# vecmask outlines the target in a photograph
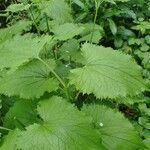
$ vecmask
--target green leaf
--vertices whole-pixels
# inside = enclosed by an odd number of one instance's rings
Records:
[[[95,127],[101,134],[102,138],[102,142],[105,147],[109,150],[133,150],[138,149],[143,147],[142,141],[138,135],[130,122],[120,113],[105,106],[96,105],[92,105],[90,106],[85,106],[83,109],[87,116],[91,116],[93,119],[92,123],[93,123]]]
[[[10,73],[0,80],[0,93],[3,93],[10,96],[17,95],[18,95],[22,98],[28,98],[26,99],[33,98],[38,98],[43,95],[46,91],[49,92],[57,90],[58,86],[58,82],[52,76],[51,78],[50,72],[46,66],[42,63],[37,60],[34,60],[20,67],[15,71]],[[50,65],[53,70],[55,66],[53,61],[52,61],[48,64]]]
[[[149,116],[150,116],[150,110],[147,106],[146,103],[144,103],[140,104],[139,104],[138,108],[139,108],[141,112]],[[150,98],[148,99],[145,98],[145,101],[146,102],[146,100],[149,101],[150,101]]]
[[[28,10],[30,6],[30,4],[24,5],[26,4],[21,3],[19,4],[12,4],[7,7],[6,11],[15,12],[23,11],[24,10]]]
[[[82,91],[81,92],[89,94],[92,93],[98,98],[114,98],[122,96],[125,97],[128,95],[135,95],[146,89],[146,87],[142,78],[140,70],[138,65],[132,60],[130,56],[124,54],[113,50],[113,49],[86,43],[82,47],[81,51],[82,49],[83,57],[85,58],[84,67],[71,70],[70,79],[70,84],[74,84],[78,90]]]
[[[104,149],[102,145],[101,146],[101,141],[98,133],[92,126],[89,122],[90,119],[76,109],[70,104],[63,99],[59,97],[53,97],[48,100],[45,100],[39,103],[39,107],[37,109],[44,122],[40,125],[41,124],[34,124],[28,127],[26,131],[22,132],[22,133],[17,142],[17,147],[18,149],[29,150],[60,150],[58,149],[65,150],[82,150],[84,149],[89,150],[93,149],[95,150]]]
[[[141,51],[145,52],[150,50],[150,46],[144,43],[144,45],[143,43],[140,49]]]
[[[9,26],[6,28],[4,28],[0,29],[0,43],[2,43],[6,41],[7,40],[12,39],[13,36],[17,34],[20,34],[24,31],[29,30],[32,23],[31,21],[26,20],[23,20],[19,21],[11,26]]]
[[[148,35],[145,37],[146,43],[150,45],[150,35]]]
[[[145,128],[150,130],[150,116],[142,116],[144,117],[139,117],[139,121],[138,119],[139,124]]]
[[[37,58],[39,57],[40,50],[41,51],[46,43],[51,40],[51,38],[50,36],[46,36],[38,37],[33,38],[32,35],[28,34],[27,35],[21,36],[16,36],[11,40],[7,41],[0,45],[0,69],[5,67],[10,68],[15,68],[26,62],[28,62],[30,59]]]
[[[146,150],[150,149],[150,138],[148,138],[143,141],[143,142],[147,148]]]
[[[84,28],[79,26],[79,25],[71,23],[66,23],[62,25],[60,25],[58,26],[53,29],[53,31],[55,35],[55,37],[56,39],[64,41],[72,38],[77,35],[78,35],[82,32]]]
[[[67,3],[63,0],[51,0],[49,1],[41,1],[40,5],[39,3],[39,7],[41,11],[41,13],[45,14],[43,13],[45,13],[51,18],[58,23],[61,24],[68,22],[71,22],[72,21],[71,10]]]
[[[22,100],[17,100],[14,104],[9,110],[4,118],[4,122],[3,122],[4,127],[11,128],[9,129],[14,129],[15,127],[19,128],[23,129],[22,128],[31,124],[32,124],[37,121],[36,106],[36,101],[27,100],[21,99]]]
[[[81,39],[80,37],[79,41],[86,41],[90,42],[91,38],[91,33],[93,32],[92,44],[93,43],[99,43],[100,39],[103,37],[104,33],[103,28],[99,25],[95,24],[97,25],[95,25],[91,23],[86,23],[88,24],[82,24],[82,27],[85,29],[81,32],[80,36],[81,34]],[[94,30],[93,28],[94,25]]]
[[[115,23],[112,19],[108,19],[110,29],[113,35],[116,35],[117,31],[117,27]]]
[[[16,130],[10,131],[8,135],[6,136],[5,137],[1,147],[0,148],[2,150],[16,150],[16,141],[20,132],[17,128]]]

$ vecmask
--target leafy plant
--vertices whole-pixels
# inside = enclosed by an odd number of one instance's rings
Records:
[[[30,0],[20,0],[9,3],[2,2],[8,6],[0,13],[7,18],[4,27],[0,29],[0,92],[1,96],[0,101],[1,120],[0,121],[1,140],[0,147],[1,150],[58,150],[80,150],[84,149],[91,150],[118,150],[122,149],[137,150],[144,150],[149,149],[149,120],[150,116],[149,109],[149,97],[150,87],[149,81],[150,77],[149,72],[149,30],[148,13],[144,9],[141,14],[135,7],[131,7],[136,1],[124,0],[97,0],[93,1],[89,0]],[[143,8],[145,3],[137,0],[137,4],[136,8]],[[126,22],[126,18],[132,19],[132,23]],[[145,16],[144,21],[139,18]]]

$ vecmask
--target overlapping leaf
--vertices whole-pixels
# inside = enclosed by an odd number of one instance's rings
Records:
[[[36,106],[36,101],[28,100],[20,99],[22,100],[17,100],[14,104],[9,110],[4,118],[4,122],[3,123],[4,127],[11,128],[9,129],[14,129],[15,127],[19,128],[23,129],[22,128],[31,124],[32,124],[37,121]]]
[[[85,59],[84,67],[71,70],[70,79],[70,84],[74,84],[78,90],[79,90],[84,93],[88,93],[88,94],[92,93],[98,98],[114,98],[122,96],[124,97],[128,95],[135,95],[144,90],[146,87],[142,78],[139,67],[131,58],[130,56],[114,51],[113,49],[86,43],[82,47],[81,51],[82,49],[83,56]]]
[[[41,51],[46,43],[50,40],[51,40],[51,37],[49,36],[36,37],[34,38],[29,34],[22,36],[16,36],[11,40],[7,41],[0,45],[0,69],[5,68],[3,67],[11,68],[15,68],[22,64],[23,63],[29,61],[29,60],[34,58],[38,58],[39,56],[40,51]]]
[[[102,142],[105,147],[109,150],[133,150],[143,148],[143,146],[142,141],[132,125],[122,114],[109,108],[105,106],[96,105],[92,105],[90,106],[85,106],[83,110],[87,115],[88,116],[92,116],[93,120],[94,121],[92,121],[101,134],[102,138]]]
[[[10,131],[8,135],[5,137],[1,147],[0,148],[2,150],[16,150],[16,141],[20,132],[17,128],[16,130]]]
[[[55,37],[56,39],[65,41],[65,40],[73,38],[75,36],[80,34],[84,29],[84,27],[82,27],[76,24],[70,23],[65,23],[65,24],[58,26],[53,29],[53,31],[55,35]]]
[[[31,21],[26,20],[23,20],[19,21],[11,26],[9,26],[6,28],[4,28],[0,29],[0,42],[1,44],[7,40],[12,39],[12,37],[18,34],[18,35],[22,33],[24,31],[29,30],[32,23]]]
[[[43,95],[45,91],[49,92],[57,90],[58,86],[58,81],[53,78],[50,74],[50,72],[46,66],[38,60],[34,60],[20,67],[15,71],[10,73],[0,80],[0,93],[2,93],[11,96],[15,95],[19,95],[22,98],[38,98]],[[54,61],[51,61],[48,63],[53,70],[55,66],[54,64]]]
[[[63,0],[51,0],[47,1],[44,1],[39,4],[40,9],[43,14],[45,13],[51,18],[55,21],[60,24],[68,22],[71,22],[72,18],[71,14],[71,10],[67,3]]]
[[[101,140],[99,136],[98,132],[95,131],[89,123],[90,119],[86,118],[85,117],[82,113],[77,110],[70,104],[61,98],[59,97],[52,97],[51,99],[40,102],[38,109],[39,114],[42,118],[44,121],[41,125],[39,124],[35,124],[28,127],[26,131],[22,132],[17,142],[17,149],[30,150],[81,150],[85,149],[88,150],[95,149],[93,150],[104,149],[102,145],[101,144]]]

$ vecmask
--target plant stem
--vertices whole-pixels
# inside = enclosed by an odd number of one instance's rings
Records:
[[[51,68],[43,59],[39,58],[38,59],[50,70],[57,79],[62,85],[65,89],[67,87],[63,80],[62,80],[56,72],[52,69]]]
[[[90,43],[92,43],[94,33],[96,22],[98,10],[96,7],[96,10],[94,18],[94,22],[91,35],[90,39]]]
[[[70,9],[72,8],[72,0],[69,1]]]
[[[45,14],[46,22],[48,32],[50,35],[50,30],[48,20],[47,14]]]
[[[98,12],[100,6],[103,2],[103,0],[98,4],[96,1],[96,0],[95,1],[95,13],[94,18],[92,31],[90,39],[90,42],[91,44],[93,39],[95,27],[97,18]]]
[[[31,18],[35,26],[38,33],[39,36],[40,34],[40,29],[39,29],[34,17],[33,13],[31,8],[29,8],[29,13],[30,11]]]
[[[0,130],[12,131],[13,130],[0,126]]]
[[[43,59],[39,58],[38,59],[52,72],[53,76],[54,75],[64,88],[65,93],[68,100],[69,101],[70,101],[70,97],[68,87],[66,84],[56,72],[52,69],[51,68]]]

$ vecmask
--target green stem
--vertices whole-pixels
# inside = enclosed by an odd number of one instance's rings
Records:
[[[51,68],[43,59],[39,58],[38,59],[50,70],[57,79],[62,85],[65,89],[67,87],[63,80],[58,76],[60,75],[56,75],[58,74],[52,69]]]
[[[47,14],[45,14],[46,22],[48,32],[50,35],[50,30],[48,20]]]
[[[32,20],[38,33],[39,36],[40,34],[40,29],[39,29],[34,17],[33,13],[31,8],[29,8],[29,10],[31,17]]]
[[[72,8],[72,0],[69,1],[70,9]]]
[[[68,87],[58,74],[47,64],[44,60],[39,57],[38,60],[42,62],[50,71],[56,78],[61,84],[63,86],[66,96],[69,102],[70,98]]]
[[[0,126],[0,130],[12,131],[13,130]]]
[[[93,24],[94,22],[91,35],[90,40],[90,42],[91,44],[93,39],[95,27],[98,14],[98,11],[100,6],[103,2],[103,0],[98,4],[96,1],[96,0],[95,1],[95,12],[94,19]]]

